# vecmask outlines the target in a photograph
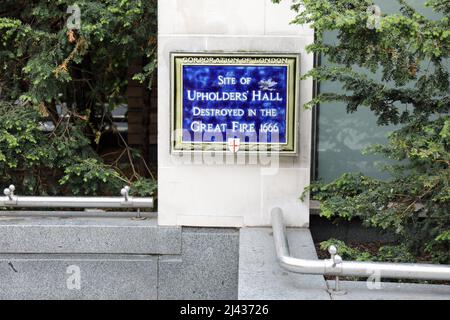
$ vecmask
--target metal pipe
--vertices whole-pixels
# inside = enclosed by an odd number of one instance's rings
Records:
[[[140,212],[139,217],[136,212],[125,211],[121,212],[101,211],[61,211],[0,211],[0,217],[23,218],[21,217],[34,218],[89,218],[157,218],[157,212]]]
[[[40,197],[14,196],[12,200],[6,197],[0,197],[0,207],[36,208],[113,208],[153,208],[153,198],[137,198],[129,197],[126,202],[123,198],[117,197]]]
[[[18,196],[14,194],[15,187],[12,185],[4,190],[5,197],[0,197],[0,207],[34,208],[153,208],[153,198],[136,198],[129,196],[129,187],[126,187],[121,190],[122,197],[46,197],[24,196]]]
[[[294,258],[290,256],[289,247],[283,221],[283,214],[281,209],[277,207],[271,210],[273,234],[277,257],[282,268],[292,272],[306,274],[315,274],[335,276],[349,276],[366,277],[375,276],[382,278],[416,279],[431,280],[443,280],[450,281],[450,265],[426,264],[383,263],[371,262],[365,262],[343,261],[341,257],[336,254],[334,247],[330,247],[329,251],[333,259],[317,260],[313,260]]]

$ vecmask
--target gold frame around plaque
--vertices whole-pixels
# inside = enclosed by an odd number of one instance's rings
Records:
[[[228,152],[227,141],[219,142],[183,142],[182,138],[183,108],[183,86],[182,69],[184,65],[211,65],[256,66],[264,65],[267,66],[286,66],[288,70],[286,117],[286,143],[249,143],[241,142],[241,147],[238,153],[258,153],[260,149],[264,152],[276,152],[282,155],[297,155],[298,149],[298,121],[299,89],[300,61],[300,54],[290,53],[246,53],[242,52],[230,53],[208,53],[198,52],[194,53],[180,52],[174,52],[170,54],[171,68],[171,153],[222,152],[223,153]],[[260,145],[264,145],[263,149]]]

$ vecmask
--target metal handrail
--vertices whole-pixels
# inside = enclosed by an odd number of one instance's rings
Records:
[[[416,279],[429,280],[450,280],[450,265],[426,264],[386,263],[370,262],[343,261],[337,253],[336,247],[332,246],[328,249],[331,255],[331,259],[319,260],[310,260],[291,257],[283,219],[283,214],[281,209],[277,207],[271,210],[273,234],[277,257],[282,268],[295,273],[310,274],[327,275],[339,277],[344,276],[369,277],[375,275],[380,278]]]
[[[153,208],[153,198],[149,197],[145,198],[144,197],[140,198],[129,196],[130,187],[124,187],[121,191],[122,197],[53,197],[19,196],[14,194],[15,189],[14,185],[12,185],[4,190],[5,197],[0,197],[0,207],[33,208],[116,208]]]

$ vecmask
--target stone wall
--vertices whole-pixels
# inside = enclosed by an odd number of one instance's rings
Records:
[[[156,218],[137,220],[122,218],[12,218],[2,217],[0,224],[0,300],[19,299],[139,299],[147,300],[168,299],[237,299],[238,289],[239,240],[239,232],[235,229],[228,229],[161,227],[157,225]]]

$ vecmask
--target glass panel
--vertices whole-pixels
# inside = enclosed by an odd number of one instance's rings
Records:
[[[372,144],[385,143],[387,134],[396,128],[392,126],[377,126],[375,117],[371,111],[363,107],[353,114],[347,114],[343,103],[325,103],[320,105],[317,122],[318,128],[317,156],[318,160],[317,178],[325,182],[329,182],[346,172],[361,172],[373,177],[386,178],[387,174],[379,170],[379,165],[386,161],[382,157],[370,155],[362,155],[361,150]],[[380,6],[381,12],[388,13],[398,12],[399,6],[396,1],[388,0],[379,0],[375,3]],[[427,17],[436,17],[431,9],[423,7],[425,0],[408,0],[406,1]],[[343,92],[340,84],[331,82],[321,82],[320,87],[320,92]],[[336,33],[329,32],[324,39],[328,42],[336,42]],[[322,65],[328,65],[327,61],[323,58]]]

